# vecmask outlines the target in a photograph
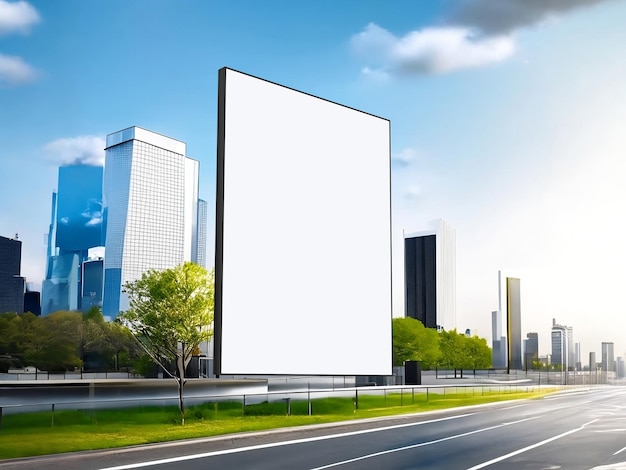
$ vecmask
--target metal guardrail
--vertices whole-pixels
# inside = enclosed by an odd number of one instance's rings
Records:
[[[110,371],[98,372],[82,372],[78,371],[64,372],[55,372],[40,371],[36,372],[20,372],[0,373],[0,381],[22,381],[73,380],[104,379],[138,378],[143,376],[129,372]]]
[[[267,402],[285,401],[285,415],[290,415],[292,402],[299,401],[307,402],[308,415],[313,415],[313,404],[315,399],[333,397],[353,397],[354,410],[359,410],[359,399],[369,395],[383,396],[386,404],[388,398],[399,398],[401,406],[415,403],[416,394],[425,395],[425,401],[428,402],[431,394],[438,391],[444,395],[452,393],[457,395],[461,389],[465,395],[508,394],[537,391],[543,389],[556,387],[529,383],[504,383],[500,384],[465,384],[443,385],[407,385],[354,387],[327,389],[289,390],[259,393],[216,395],[193,395],[185,397],[185,403],[189,405],[205,403],[234,402],[241,403],[242,417],[246,415],[246,406]],[[63,401],[55,401],[15,404],[0,404],[0,431],[3,425],[3,415],[41,411],[50,411],[50,425],[54,426],[55,412],[63,410],[91,410],[116,409],[134,406],[146,406],[155,405],[169,406],[178,404],[178,396],[173,394],[169,397],[124,398],[99,400],[98,399]]]

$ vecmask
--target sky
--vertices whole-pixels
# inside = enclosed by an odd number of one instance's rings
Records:
[[[538,332],[540,355],[549,354],[552,320],[573,327],[574,340],[581,343],[583,365],[594,350],[599,358],[601,341],[614,342],[616,355],[626,354],[626,309],[621,291],[626,287],[624,229],[626,225],[626,0],[400,0],[218,1],[192,0],[24,1],[0,0],[0,235],[22,239],[22,274],[39,288],[45,269],[45,238],[50,220],[51,194],[56,189],[58,165],[78,161],[103,163],[105,135],[135,125],[187,142],[187,155],[200,161],[200,196],[209,202],[208,260],[214,257],[215,172],[218,69],[225,66],[389,119],[392,145],[392,212],[394,316],[403,316],[402,231],[421,231],[434,219],[444,218],[457,232],[457,329],[491,339],[491,311],[498,309],[498,269],[516,273],[521,280],[522,333]]]

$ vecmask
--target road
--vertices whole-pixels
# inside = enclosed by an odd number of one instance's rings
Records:
[[[116,470],[142,468],[161,470],[204,469],[304,469],[311,470],[334,469],[346,470],[363,469],[539,469],[589,469],[624,462],[621,466],[600,468],[626,468],[626,387],[606,387],[555,394],[542,399],[507,402],[486,406],[462,408],[450,411],[362,421],[339,425],[325,425],[279,431],[171,443],[102,452],[80,453],[0,463],[0,469],[46,468],[51,469],[99,469]]]

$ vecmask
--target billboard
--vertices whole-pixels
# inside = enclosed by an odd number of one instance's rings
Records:
[[[391,291],[390,124],[388,120],[227,68],[219,70],[217,184],[215,331],[216,374],[373,375],[391,375]]]

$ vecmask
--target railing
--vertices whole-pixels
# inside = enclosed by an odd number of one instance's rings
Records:
[[[39,371],[37,372],[22,372],[0,373],[0,381],[4,381],[47,380],[74,380],[97,379],[115,379],[134,378],[143,377],[130,372],[111,371],[97,372],[83,372],[77,371],[55,372]]]
[[[437,379],[476,379],[481,378],[486,379],[521,380],[530,380],[539,385],[543,384],[566,385],[586,385],[605,384],[610,383],[615,380],[615,373],[598,370],[596,371],[567,371],[521,370],[491,369],[456,369],[435,369],[434,374]]]
[[[246,410],[252,406],[267,402],[284,402],[284,414],[290,415],[294,404],[299,402],[301,410],[307,410],[303,414],[313,415],[315,411],[315,400],[320,398],[339,397],[350,397],[355,411],[363,408],[363,402],[374,397],[383,398],[384,407],[395,406],[405,406],[429,402],[434,394],[438,394],[438,400],[447,395],[482,396],[493,394],[503,394],[526,393],[546,390],[546,385],[510,383],[508,384],[469,384],[414,386],[409,385],[374,387],[351,387],[340,389],[316,389],[221,395],[207,395],[185,396],[185,403],[189,406],[201,404],[214,404],[216,413],[220,404],[230,403],[230,409],[235,404],[240,407],[242,416],[246,416]],[[170,406],[179,404],[177,396],[173,394],[171,396],[154,398],[150,397],[134,398],[74,400],[68,401],[57,400],[15,404],[0,404],[0,432],[3,425],[3,415],[41,411],[49,412],[49,425],[55,426],[55,413],[67,410],[90,410],[94,415],[99,410],[119,409],[134,406]]]

